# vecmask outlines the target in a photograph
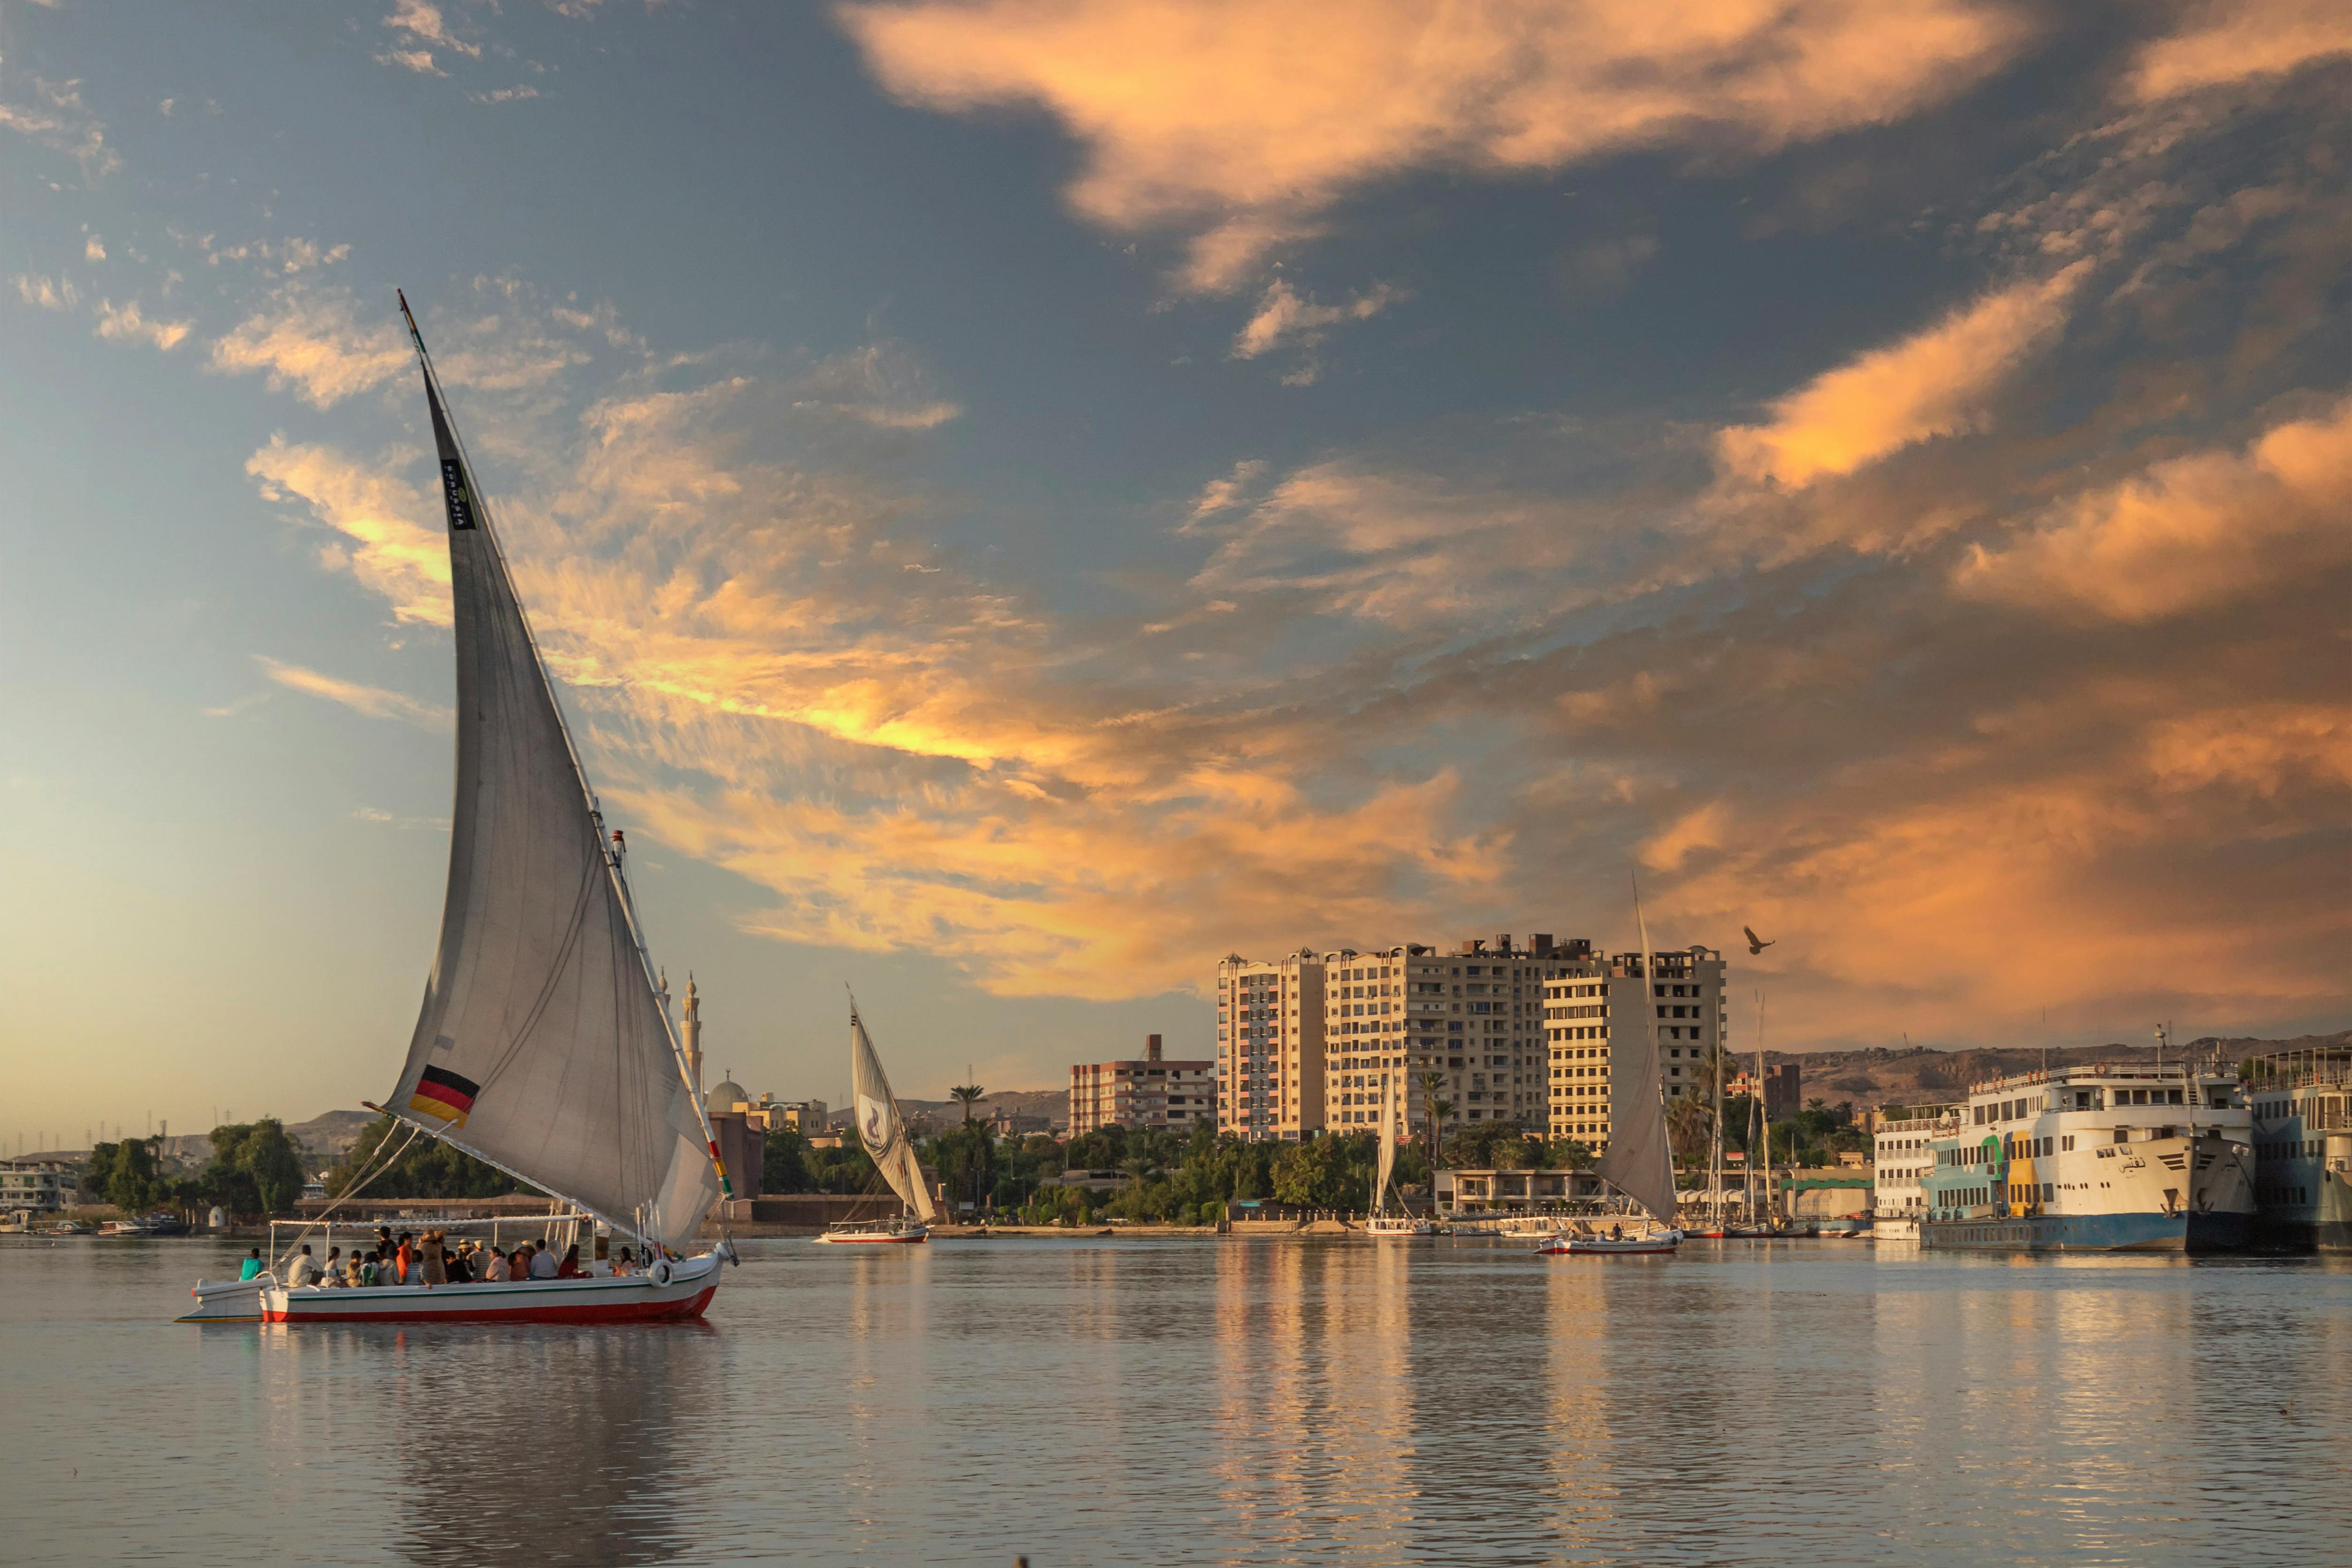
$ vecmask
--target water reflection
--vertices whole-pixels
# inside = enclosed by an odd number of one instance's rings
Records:
[[[534,1560],[591,1565],[670,1561],[689,1543],[678,1523],[692,1443],[688,1432],[714,1393],[705,1376],[716,1331],[704,1323],[619,1330],[547,1326],[485,1331],[461,1325],[257,1327],[241,1331],[254,1339],[268,1415],[261,1434],[268,1459],[289,1468],[314,1467],[342,1472],[347,1494],[320,1525],[318,1556],[341,1555],[331,1543],[388,1549],[410,1563],[473,1565],[499,1549],[518,1549]]]

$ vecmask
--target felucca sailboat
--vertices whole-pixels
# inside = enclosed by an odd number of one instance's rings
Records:
[[[1685,1234],[1674,1226],[1677,1199],[1657,1046],[1654,962],[1636,887],[1635,906],[1642,949],[1640,1030],[1629,1038],[1612,1028],[1612,1076],[1625,1084],[1624,1112],[1613,1117],[1610,1143],[1596,1170],[1604,1182],[1646,1211],[1647,1221],[1638,1232],[1618,1225],[1610,1235],[1566,1234],[1551,1237],[1537,1249],[1539,1254],[1569,1256],[1674,1253]]]
[[[842,1222],[813,1239],[835,1244],[910,1244],[926,1242],[937,1215],[889,1082],[853,1000],[851,1013],[852,1106],[861,1142],[882,1177],[905,1206],[902,1215],[881,1220]]]
[[[1383,1086],[1379,1127],[1378,1157],[1371,1213],[1366,1226],[1367,1234],[1377,1237],[1417,1237],[1435,1235],[1437,1227],[1432,1219],[1413,1216],[1403,1209],[1401,1198],[1397,1213],[1390,1213],[1388,1204],[1398,1142],[1398,1114],[1393,1092]]]
[[[383,1110],[402,1122],[530,1184],[637,1242],[646,1262],[639,1272],[574,1279],[335,1289],[265,1285],[260,1314],[270,1322],[437,1321],[605,1322],[691,1318],[705,1310],[733,1249],[726,1241],[695,1258],[682,1253],[717,1198],[731,1191],[643,938],[625,873],[623,832],[607,829],[572,742],[485,502],[451,420],[432,361],[404,297],[400,306],[417,354],[437,451],[446,515],[457,664],[457,769],[448,878],[439,944],[404,1068]]]

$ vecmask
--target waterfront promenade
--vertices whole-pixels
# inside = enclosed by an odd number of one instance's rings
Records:
[[[2346,1479],[2338,1415],[2352,1387],[2352,1268],[2336,1259],[1964,1258],[1818,1243],[1692,1244],[1669,1260],[1546,1261],[1484,1238],[1382,1246],[1350,1237],[1279,1246],[1083,1236],[866,1250],[758,1239],[704,1323],[642,1330],[276,1329],[169,1324],[192,1277],[229,1271],[235,1248],[215,1242],[0,1242],[0,1377],[24,1465],[0,1485],[16,1556],[40,1562],[302,1560],[477,1564],[528,1541],[533,1559],[592,1563],[2235,1563],[2330,1561]]]

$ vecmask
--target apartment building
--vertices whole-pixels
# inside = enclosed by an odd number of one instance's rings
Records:
[[[1324,963],[1320,955],[1305,949],[1271,960],[1246,960],[1236,952],[1219,962],[1217,978],[1217,1052],[1214,1099],[1219,1130],[1251,1142],[1296,1140],[1324,1126],[1326,1007]]]
[[[1574,1139],[1604,1149],[1620,1109],[1614,1098],[1628,1087],[1611,1074],[1612,1029],[1640,1028],[1644,1006],[1652,1009],[1665,1092],[1669,1100],[1703,1091],[1707,1055],[1722,1047],[1727,1025],[1724,991],[1725,967],[1719,952],[1703,947],[1654,952],[1655,973],[1643,976],[1640,953],[1621,953],[1603,959],[1580,942],[1561,952],[1543,978],[1543,1027],[1549,1061],[1547,1127],[1551,1137]]]
[[[1419,1134],[1438,1104],[1445,1127],[1499,1121],[1541,1130],[1547,1122],[1541,982],[1589,942],[1559,947],[1549,934],[1538,934],[1524,947],[1506,934],[1461,942],[1454,952],[1411,942],[1380,949],[1300,952],[1264,963],[1231,956],[1219,966],[1221,1129],[1246,1138],[1291,1140],[1318,1131],[1365,1131],[1378,1125],[1381,1098],[1387,1096],[1409,1134]]]
[[[1377,1125],[1381,1095],[1389,1095],[1407,1132],[1421,1133],[1437,1106],[1444,1127],[1477,1122],[1505,1122],[1540,1130],[1546,1123],[1541,977],[1558,967],[1563,952],[1548,933],[1538,933],[1523,947],[1504,932],[1491,939],[1464,939],[1451,954],[1429,945],[1409,943],[1370,953],[1343,951],[1326,955],[1328,1125],[1344,1132]]]
[[[1074,1138],[1116,1123],[1134,1131],[1152,1128],[1187,1130],[1196,1121],[1212,1121],[1217,1114],[1216,1063],[1206,1059],[1164,1059],[1161,1035],[1148,1035],[1143,1058],[1074,1065],[1070,1068],[1068,1133]]]

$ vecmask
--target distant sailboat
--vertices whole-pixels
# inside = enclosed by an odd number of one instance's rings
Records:
[[[1383,1086],[1378,1131],[1378,1157],[1370,1215],[1365,1226],[1368,1234],[1377,1237],[1419,1237],[1437,1234],[1433,1220],[1412,1215],[1400,1205],[1396,1214],[1389,1213],[1387,1202],[1392,1178],[1398,1141],[1398,1119],[1393,1092]]]
[[[486,505],[449,416],[435,369],[404,298],[400,305],[418,356],[438,457],[446,515],[457,664],[457,772],[448,876],[440,942],[404,1068],[383,1110],[399,1121],[551,1194],[642,1245],[648,1265],[637,1274],[457,1285],[339,1289],[263,1287],[259,1315],[271,1321],[615,1321],[695,1317],[706,1309],[733,1249],[726,1243],[692,1258],[680,1253],[729,1184],[644,943],[625,874],[623,834],[607,831],[569,735]]]
[[[882,1177],[905,1205],[905,1214],[886,1220],[845,1222],[835,1225],[814,1240],[837,1244],[903,1244],[926,1242],[937,1215],[889,1082],[853,1000],[851,1014],[852,1108],[860,1141]]]
[[[1612,1071],[1627,1087],[1623,1113],[1614,1118],[1610,1142],[1597,1167],[1598,1176],[1647,1211],[1648,1222],[1641,1231],[1629,1233],[1620,1226],[1612,1236],[1571,1234],[1552,1237],[1536,1250],[1544,1256],[1674,1253],[1684,1236],[1675,1226],[1677,1199],[1657,1046],[1654,962],[1636,886],[1635,907],[1642,948],[1641,1029],[1630,1038],[1612,1030]]]

